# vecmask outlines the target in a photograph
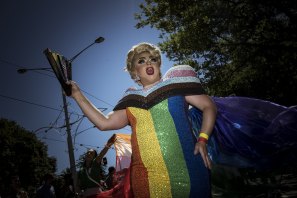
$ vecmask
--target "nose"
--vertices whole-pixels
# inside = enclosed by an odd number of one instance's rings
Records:
[[[149,60],[146,60],[146,64],[149,65],[151,65],[152,64],[151,59],[147,59]]]

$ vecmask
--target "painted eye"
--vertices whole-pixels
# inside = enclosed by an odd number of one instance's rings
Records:
[[[138,64],[144,64],[145,62],[145,60],[144,59],[140,59],[139,61],[138,59]]]
[[[152,58],[150,59],[151,63],[157,63],[158,59],[156,58]]]

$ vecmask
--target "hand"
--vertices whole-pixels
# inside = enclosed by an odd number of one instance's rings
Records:
[[[27,192],[23,191],[20,191],[18,194],[19,197],[22,198],[28,198],[28,196]]]
[[[74,98],[77,94],[81,93],[80,89],[76,82],[72,81],[67,81],[69,82],[65,82],[70,85],[71,85],[71,96]]]
[[[196,154],[200,153],[205,165],[207,168],[211,169],[211,161],[208,155],[206,144],[205,142],[198,142],[195,144],[194,155],[198,155]]]

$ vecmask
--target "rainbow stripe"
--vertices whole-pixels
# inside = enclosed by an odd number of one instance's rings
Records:
[[[133,131],[131,139],[132,148],[133,152],[131,174],[132,189],[135,197],[193,197],[197,196],[197,189],[201,189],[197,185],[201,185],[206,187],[204,191],[208,194],[209,188],[209,183],[207,170],[200,171],[199,165],[203,165],[200,156],[193,156],[194,145],[195,139],[192,134],[190,124],[187,118],[187,106],[183,96],[175,96],[162,101],[148,110],[135,107],[128,107],[127,110],[129,120]],[[201,177],[197,179],[194,177]]]

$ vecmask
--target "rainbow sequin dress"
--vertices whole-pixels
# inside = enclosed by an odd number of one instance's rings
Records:
[[[196,142],[189,119],[189,106],[185,100],[185,95],[197,95],[205,93],[195,72],[191,66],[182,65],[173,67],[168,70],[160,82],[148,90],[138,90],[132,89],[128,90],[113,110],[126,109],[129,121],[132,129],[131,142],[132,146],[131,173],[131,189],[134,197],[184,197],[210,197],[210,172],[205,166],[200,155],[194,155],[194,146]]]

